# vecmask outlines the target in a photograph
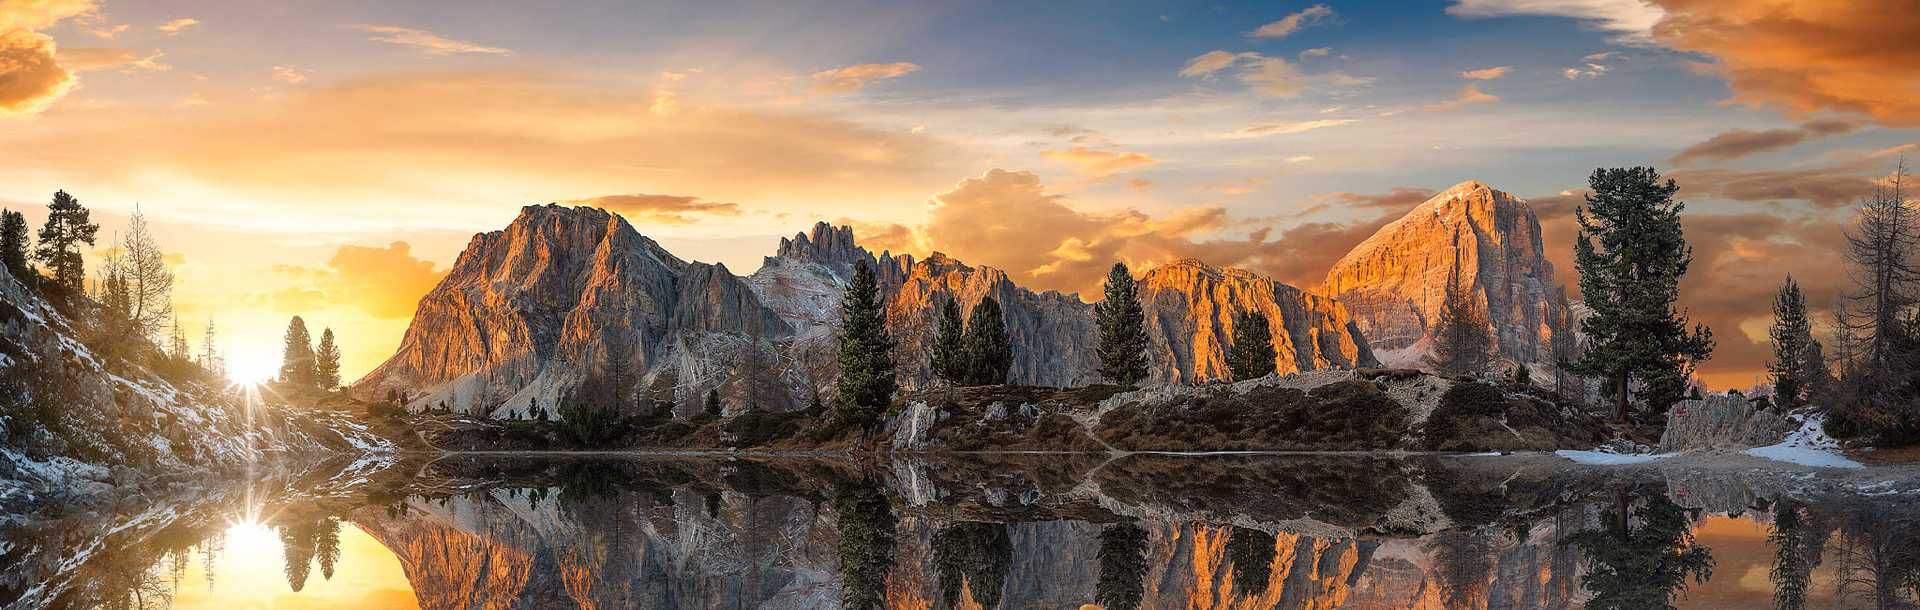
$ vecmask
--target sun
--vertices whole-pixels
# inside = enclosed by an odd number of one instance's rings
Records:
[[[277,372],[277,366],[271,359],[252,357],[236,358],[225,363],[227,371],[227,377],[233,384],[242,386],[258,384],[272,379]]]

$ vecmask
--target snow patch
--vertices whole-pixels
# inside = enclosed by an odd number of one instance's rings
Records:
[[[1800,427],[1787,435],[1785,440],[1777,444],[1747,449],[1744,453],[1765,459],[1819,468],[1863,469],[1866,465],[1843,456],[1839,450],[1840,444],[1824,432],[1824,416],[1814,415],[1792,414],[1790,418],[1800,422]]]

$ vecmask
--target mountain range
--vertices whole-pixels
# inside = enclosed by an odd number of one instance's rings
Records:
[[[407,393],[410,409],[438,408],[497,416],[555,407],[574,387],[597,377],[623,380],[650,403],[669,403],[681,414],[697,411],[709,392],[717,392],[727,413],[749,407],[790,411],[832,390],[842,295],[858,261],[876,269],[903,388],[923,387],[932,379],[925,355],[934,337],[940,305],[957,299],[964,313],[989,295],[1001,303],[1015,355],[1010,383],[1074,387],[1098,382],[1093,306],[1075,295],[1020,287],[1002,269],[968,264],[936,251],[926,259],[860,247],[851,228],[822,223],[782,241],[756,272],[741,277],[722,265],[681,260],[617,215],[597,208],[547,205],[526,206],[504,230],[475,235],[441,283],[423,298],[396,354],[349,388],[354,395],[375,401],[393,390]],[[1284,284],[1248,271],[1181,259],[1138,275],[1150,339],[1151,383],[1193,383],[1226,378],[1225,354],[1235,312],[1258,309],[1272,321],[1277,372],[1374,366],[1417,358],[1449,274],[1456,273],[1488,307],[1503,352],[1518,361],[1536,361],[1567,304],[1540,247],[1538,220],[1523,201],[1470,180],[1442,193],[1380,231],[1336,265],[1319,293]]]

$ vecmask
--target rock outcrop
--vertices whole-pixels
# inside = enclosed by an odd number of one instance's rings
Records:
[[[1149,270],[1141,280],[1140,299],[1147,316],[1153,363],[1152,380],[1171,384],[1230,378],[1225,355],[1231,339],[1234,314],[1250,310],[1263,312],[1270,322],[1277,359],[1275,371],[1282,374],[1325,368],[1348,368],[1377,365],[1368,343],[1346,307],[1336,300],[1300,290],[1244,270],[1212,267],[1198,260],[1184,260]]]
[[[1504,357],[1521,362],[1549,362],[1553,334],[1572,331],[1573,316],[1550,261],[1543,255],[1539,220],[1525,201],[1476,181],[1465,181],[1441,192],[1375,233],[1340,260],[1327,275],[1321,291],[1342,300],[1382,361],[1392,366],[1416,365],[1428,351],[1430,332],[1445,299],[1450,279],[1457,276],[1486,310],[1496,336],[1496,348]]]
[[[1662,433],[1658,449],[1662,453],[1702,450],[1739,449],[1769,445],[1779,442],[1802,424],[1771,409],[1761,410],[1743,395],[1711,395],[1703,399],[1680,401],[1670,408],[1667,425]]]
[[[896,338],[896,362],[912,386],[923,386],[932,376],[927,356],[935,340],[941,307],[948,300],[957,300],[963,316],[970,318],[973,307],[989,296],[1000,303],[1015,358],[1008,376],[1013,383],[1066,387],[1079,386],[1099,382],[1094,342],[1097,334],[1091,307],[1074,295],[1050,291],[1037,293],[1014,284],[1003,270],[984,266],[972,267],[938,252],[910,266],[902,282],[893,287],[886,309],[889,332]]]

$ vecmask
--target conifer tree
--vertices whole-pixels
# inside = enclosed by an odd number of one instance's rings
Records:
[[[340,363],[341,353],[336,343],[334,334],[330,328],[324,328],[318,345],[315,350],[315,374],[316,382],[321,389],[330,390],[340,385]]]
[[[28,226],[23,214],[12,210],[0,210],[0,262],[12,277],[31,287],[34,279],[30,274],[28,258],[29,243]]]
[[[1768,365],[1769,377],[1774,387],[1775,401],[1786,408],[1800,404],[1812,378],[1812,371],[1808,370],[1808,349],[1814,349],[1810,320],[1807,313],[1804,296],[1798,284],[1789,276],[1777,294],[1773,304],[1774,320],[1769,332],[1774,354],[1773,359]]]
[[[224,378],[226,374],[224,362],[218,352],[216,340],[216,327],[213,318],[209,317],[203,333],[200,361],[201,367],[216,378]]]
[[[137,328],[133,319],[133,298],[124,263],[124,257],[117,248],[113,248],[104,260],[100,274],[96,281],[96,297],[100,303],[100,332],[91,344],[107,355],[118,357],[127,356],[138,343],[135,339]]]
[[[94,245],[99,225],[90,222],[90,211],[75,198],[62,190],[55,193],[48,207],[48,216],[37,237],[38,243],[33,255],[53,274],[54,284],[76,293],[82,291],[85,274],[81,245]]]
[[[1008,335],[1002,311],[996,300],[991,297],[985,297],[973,308],[966,327],[964,345],[965,360],[967,364],[967,384],[972,385],[992,385],[1006,383],[1013,361],[1012,345]]]
[[[1147,570],[1148,535],[1146,531],[1130,522],[1107,525],[1098,536],[1099,545],[1096,556],[1099,567],[1095,598],[1102,608],[1114,610],[1134,610],[1140,606],[1144,593],[1144,582]]]
[[[717,389],[710,389],[705,398],[703,408],[703,412],[710,417],[721,417],[723,410],[718,391]]]
[[[942,306],[936,338],[932,347],[931,364],[932,371],[935,377],[953,383],[964,383],[966,375],[965,330],[957,298],[949,297]]]
[[[890,355],[894,345],[887,332],[877,280],[872,269],[864,259],[856,262],[854,274],[843,301],[842,327],[838,358],[841,369],[837,384],[836,412],[843,421],[869,425],[877,422],[883,410],[890,402],[896,387],[896,374]]]
[[[1145,379],[1148,373],[1147,349],[1148,345],[1144,312],[1139,301],[1137,285],[1125,263],[1115,263],[1105,283],[1103,300],[1095,306],[1096,319],[1099,333],[1096,353],[1100,361],[1100,373],[1107,380],[1118,385],[1131,386]]]
[[[1231,343],[1227,355],[1227,364],[1235,381],[1259,378],[1275,372],[1277,353],[1273,346],[1269,320],[1263,312],[1250,310],[1235,313]]]
[[[284,335],[283,364],[279,372],[280,381],[303,389],[317,386],[316,365],[311,336],[301,316],[293,316]]]
[[[1591,342],[1574,368],[1577,372],[1609,379],[1616,402],[1616,418],[1624,424],[1629,418],[1631,383],[1637,379],[1646,386],[1643,393],[1654,408],[1663,408],[1681,396],[1695,366],[1711,356],[1714,343],[1710,329],[1696,323],[1689,331],[1686,314],[1675,310],[1681,280],[1692,258],[1679,218],[1685,204],[1672,200],[1679,187],[1671,180],[1662,181],[1657,171],[1649,167],[1596,169],[1589,179],[1593,193],[1585,196],[1587,206],[1575,208],[1580,231],[1575,243],[1575,262],[1580,274],[1581,291],[1593,314],[1582,321],[1582,329]]]
[[[1461,283],[1457,272],[1450,275],[1446,294],[1432,330],[1432,349],[1426,359],[1427,365],[1439,372],[1456,375],[1476,375],[1485,372],[1493,356],[1493,337],[1490,324],[1483,309],[1469,288]]]

